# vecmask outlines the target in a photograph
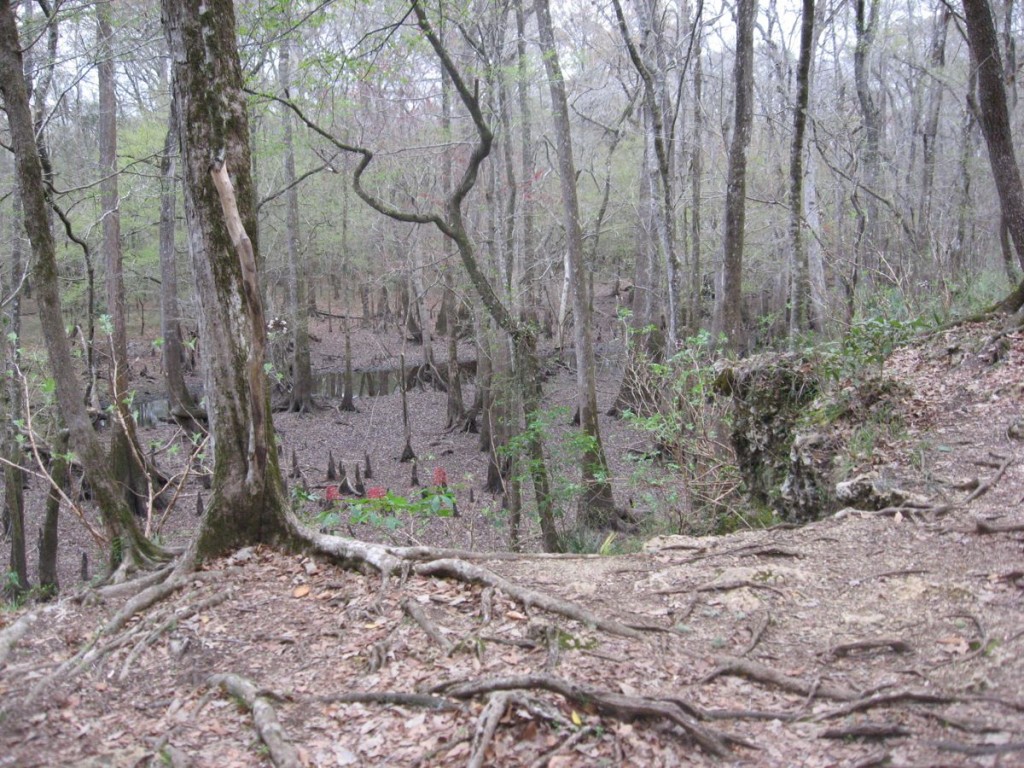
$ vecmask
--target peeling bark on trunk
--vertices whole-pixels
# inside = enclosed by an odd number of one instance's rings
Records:
[[[258,244],[251,239],[257,231],[254,188],[250,172],[249,129],[235,38],[234,10],[230,0],[162,0],[164,27],[173,63],[173,89],[178,108],[178,129],[182,148],[186,216],[199,311],[199,331],[204,352],[206,387],[214,463],[213,489],[196,545],[199,558],[212,557],[253,542],[275,543],[288,536],[287,500],[274,443],[268,382],[263,370],[266,346],[266,326],[257,278]]]

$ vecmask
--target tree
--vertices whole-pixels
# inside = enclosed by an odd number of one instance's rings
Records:
[[[205,387],[214,461],[212,493],[195,547],[199,558],[215,556],[253,542],[281,542],[290,539],[287,499],[275,449],[268,380],[265,373],[266,327],[258,281],[258,256],[255,191],[250,172],[249,126],[236,45],[234,8],[231,0],[162,0],[164,27],[173,64],[173,93],[177,108],[185,193],[185,211],[199,311],[199,329],[204,358]]]
[[[753,109],[753,33],[757,7],[757,0],[738,0],[735,10],[736,30],[736,52],[733,75],[734,89],[734,116],[730,143],[726,184],[724,248],[722,290],[716,306],[716,332],[725,334],[727,346],[737,351],[743,347],[742,307],[742,285],[747,173],[747,150],[750,140]]]
[[[1012,239],[1020,264],[1024,268],[1024,187],[1014,149],[1000,53],[992,14],[987,0],[962,0],[969,44],[977,72],[977,98],[976,107],[987,147],[995,184],[999,197],[1003,220]],[[1002,308],[1013,313],[1024,304],[1024,280],[1002,303]]]
[[[580,501],[580,520],[588,528],[601,528],[614,526],[616,513],[607,463],[600,434],[596,398],[595,363],[589,300],[584,277],[583,237],[580,221],[568,104],[563,77],[555,47],[548,0],[537,0],[535,5],[541,46],[550,90],[563,213],[566,238],[568,281],[571,287],[574,325],[578,397],[581,430],[586,438],[582,459],[582,481],[584,488]]]
[[[188,435],[200,431],[196,421],[200,412],[185,382],[183,372],[184,351],[180,327],[176,252],[175,252],[177,165],[178,146],[176,105],[172,98],[169,110],[168,122],[160,168],[160,202],[159,251],[161,286],[160,295],[162,347],[165,385],[172,415]]]
[[[98,92],[98,130],[102,243],[105,267],[106,308],[109,321],[110,395],[116,415],[110,450],[112,469],[124,489],[126,500],[138,517],[147,517],[150,511],[147,507],[146,473],[158,474],[147,463],[138,441],[129,401],[129,366],[127,339],[123,253],[121,242],[121,218],[119,186],[117,113],[118,109],[115,78],[115,56],[113,42],[112,2],[100,2],[95,7],[97,26],[96,60]]]
[[[32,247],[33,274],[43,337],[55,386],[56,398],[61,415],[70,432],[71,442],[91,485],[111,541],[111,569],[119,569],[118,575],[139,567],[146,567],[165,559],[165,553],[143,535],[108,464],[108,459],[89,418],[76,381],[63,319],[55,251],[43,181],[43,173],[25,81],[21,50],[14,11],[9,0],[0,0],[0,89],[8,119],[25,229]]]
[[[810,326],[810,274],[806,242],[804,236],[804,191],[805,141],[814,39],[814,0],[803,0],[802,8],[800,42],[796,84],[796,101],[794,107],[794,127],[790,158],[790,220],[789,224],[792,254],[792,281],[790,335],[794,337]]]
[[[295,162],[295,153],[293,133],[293,115],[286,109],[283,114],[284,168],[284,180],[286,187],[286,237],[288,256],[288,279],[290,312],[292,319],[292,358],[290,411],[307,412],[313,408],[312,393],[313,383],[310,356],[308,283],[306,266],[299,253],[299,201]],[[290,36],[286,35],[279,46],[279,79],[282,92],[286,95],[290,92],[292,79],[291,46]]]

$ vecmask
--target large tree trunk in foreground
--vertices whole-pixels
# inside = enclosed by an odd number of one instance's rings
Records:
[[[212,493],[196,546],[199,558],[215,556],[247,543],[283,541],[288,535],[287,499],[274,448],[268,381],[263,369],[266,344],[266,328],[257,277],[256,206],[250,167],[249,130],[235,39],[234,9],[230,0],[162,0],[162,13],[173,64],[173,89],[178,108],[178,131],[182,147],[186,217],[199,310],[199,328],[205,363],[205,389],[213,443],[214,469]]]
[[[76,379],[64,323],[59,291],[55,247],[49,222],[48,205],[44,190],[42,170],[25,83],[22,58],[15,17],[9,0],[0,0],[0,87],[8,120],[11,142],[16,160],[18,185],[22,201],[25,229],[32,246],[33,270],[41,329],[55,383],[57,403],[71,436],[71,443],[87,475],[112,543],[112,568],[123,564],[127,567],[147,565],[163,558],[163,552],[143,535],[108,465],[108,459],[88,417]]]
[[[978,94],[977,109],[1000,202],[1003,219],[1012,239],[1020,263],[1024,268],[1024,187],[1014,149],[1006,94],[996,32],[990,8],[986,0],[963,0],[969,45],[977,71]],[[1016,311],[1024,302],[1024,282],[1002,303],[1006,311]]]

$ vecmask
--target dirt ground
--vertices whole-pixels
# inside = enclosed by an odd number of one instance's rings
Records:
[[[928,500],[925,508],[842,513],[805,527],[746,530],[720,537],[661,536],[629,555],[485,555],[507,544],[495,499],[478,491],[486,466],[473,435],[443,433],[444,394],[412,392],[414,439],[422,477],[440,465],[454,478],[462,515],[443,521],[406,520],[395,532],[352,530],[396,546],[423,543],[464,549],[462,579],[450,577],[451,559],[411,567],[402,578],[354,573],[323,560],[248,548],[195,574],[187,586],[132,620],[114,641],[98,642],[88,664],[66,663],[91,647],[97,629],[124,605],[124,599],[75,588],[79,551],[70,545],[62,576],[68,597],[50,606],[0,613],[0,766],[263,766],[282,753],[307,766],[874,766],[1024,766],[1024,468],[1015,423],[1023,415],[1024,334],[1011,334],[998,362],[990,362],[986,343],[995,325],[956,329],[897,351],[885,370],[911,389],[898,429],[880,431],[859,466]],[[312,415],[278,415],[286,467],[293,452],[311,491],[322,485],[327,450],[351,467],[368,452],[374,457],[374,483],[404,493],[410,466],[396,462],[403,445],[396,395],[362,400],[358,415],[329,408]],[[644,439],[608,418],[602,422],[615,475],[628,488],[625,453]],[[183,541],[195,525],[193,488],[165,522],[164,541]],[[616,391],[614,345],[607,334],[600,405],[608,406]],[[557,366],[547,390],[555,403],[571,403],[571,377]],[[337,367],[340,342],[318,327],[321,366]],[[27,614],[38,618],[5,658],[4,642]],[[68,518],[68,539],[89,546]],[[144,439],[166,439],[165,427],[155,427]],[[276,752],[275,732],[293,751]]]

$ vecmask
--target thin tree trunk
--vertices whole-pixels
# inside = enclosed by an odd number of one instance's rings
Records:
[[[5,460],[3,473],[4,483],[4,499],[3,522],[0,538],[9,537],[10,545],[9,572],[14,575],[14,582],[7,585],[17,596],[30,587],[27,565],[23,486],[26,476],[22,467],[23,451],[19,439],[18,423],[23,419],[24,406],[21,379],[15,375],[20,359],[21,329],[21,289],[23,282],[24,259],[21,248],[21,232],[18,220],[20,211],[19,199],[15,194],[12,207],[14,214],[11,223],[11,247],[9,280],[0,275],[3,295],[11,295],[11,301],[3,312],[4,332],[0,338],[0,358],[8,375],[4,377],[0,413],[3,417],[2,449]]]
[[[288,257],[289,300],[292,319],[292,349],[291,393],[289,411],[305,413],[313,409],[312,390],[313,386],[310,353],[309,324],[309,304],[307,278],[307,270],[299,251],[299,202],[296,178],[292,112],[287,109],[283,115],[284,174],[286,213],[286,237]],[[288,93],[291,86],[291,41],[286,37],[279,46],[279,81],[282,92]]]
[[[521,175],[524,191],[520,200],[519,213],[521,221],[518,259],[522,267],[516,272],[522,276],[524,320],[536,322],[539,306],[537,271],[537,258],[535,246],[535,211],[533,185],[535,174],[533,157],[535,150],[532,137],[532,115],[529,90],[531,85],[530,66],[527,58],[525,13],[523,7],[523,0],[515,0],[517,76],[517,97],[519,110]]]
[[[880,110],[872,93],[869,80],[869,62],[878,22],[879,0],[855,0],[856,38],[854,53],[854,67],[855,83],[863,129],[861,157],[864,168],[864,184],[870,191],[858,210],[858,232],[856,254],[857,261],[856,268],[868,286],[872,285],[877,267],[877,252],[880,247],[879,238],[878,202],[870,192],[878,192],[880,176],[880,153],[881,137]],[[856,297],[850,296],[851,301],[855,301]]]
[[[791,299],[790,336],[791,342],[795,342],[797,336],[810,327],[810,283],[807,247],[803,232],[804,222],[804,200],[805,136],[809,98],[814,38],[815,0],[803,0],[802,9],[800,44],[796,80],[796,102],[794,106],[794,128],[790,159],[790,190],[789,194],[790,216],[789,224],[792,254],[793,276],[793,290]]]
[[[45,595],[54,596],[59,593],[58,548],[59,543],[58,534],[59,518],[62,496],[55,488],[65,488],[68,482],[69,466],[66,456],[68,441],[67,433],[62,430],[54,445],[55,451],[51,459],[49,469],[52,485],[47,495],[44,520],[39,532],[38,549],[38,568],[39,586]]]
[[[616,513],[609,472],[599,429],[596,396],[594,348],[591,333],[590,309],[585,282],[582,230],[580,223],[567,97],[555,46],[548,0],[538,0],[536,7],[540,40],[551,95],[564,221],[567,237],[567,266],[571,288],[574,319],[578,393],[581,430],[587,439],[582,458],[582,476],[583,492],[580,499],[579,520],[587,528],[609,527],[616,525]]]
[[[186,433],[191,434],[200,431],[196,420],[199,414],[198,406],[186,385],[183,373],[184,354],[181,333],[177,284],[177,260],[175,250],[177,170],[178,143],[176,106],[172,98],[168,126],[161,163],[161,199],[159,233],[161,325],[164,377],[171,414]]]
[[[937,157],[938,129],[942,100],[945,89],[941,71],[945,65],[945,52],[948,26],[952,14],[948,7],[941,3],[935,13],[933,33],[929,57],[929,73],[930,79],[927,98],[928,102],[925,118],[921,133],[922,145],[922,170],[920,194],[917,209],[917,226],[919,249],[923,251],[927,247],[930,237],[932,198]]]
[[[726,335],[726,344],[735,351],[742,349],[744,343],[742,321],[742,285],[747,165],[747,150],[750,140],[753,109],[753,33],[758,0],[738,0],[735,11],[737,27],[736,36],[736,58],[734,66],[734,121],[728,157],[723,266],[723,288],[719,299],[717,332]]]
[[[695,37],[694,45],[697,52],[694,63],[693,86],[693,134],[691,158],[691,225],[690,229],[692,260],[692,274],[690,320],[690,329],[695,335],[702,323],[702,303],[701,298],[703,290],[702,243],[702,190],[704,124],[703,89],[703,56],[701,51],[703,24],[698,18],[693,25]]]

